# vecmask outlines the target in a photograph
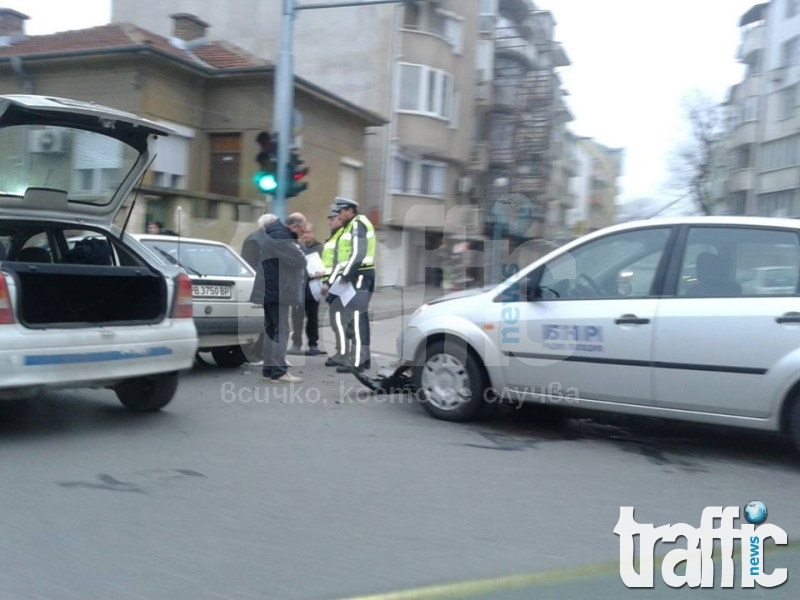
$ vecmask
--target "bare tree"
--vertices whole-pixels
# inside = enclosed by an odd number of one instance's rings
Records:
[[[670,187],[676,191],[687,196],[702,214],[712,214],[712,201],[710,192],[713,174],[712,170],[715,144],[722,132],[723,124],[723,114],[721,106],[705,92],[695,90],[685,96],[682,103],[684,116],[689,129],[688,138],[677,146],[673,154],[670,169],[671,174]]]

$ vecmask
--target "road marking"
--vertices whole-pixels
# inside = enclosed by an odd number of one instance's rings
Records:
[[[570,583],[578,580],[601,576],[615,575],[619,576],[620,565],[617,561],[579,567],[571,567],[553,570],[444,584],[371,595],[347,597],[339,600],[421,600],[458,599],[472,597],[483,594],[503,592],[540,585]],[[782,553],[800,550],[800,542],[790,542],[784,546],[770,545],[770,554]],[[654,558],[654,571],[660,571],[665,555]],[[742,550],[738,546],[733,553],[733,559],[737,560]],[[715,548],[712,556],[715,562],[719,557],[719,549]],[[638,560],[633,563],[637,573],[640,566]]]

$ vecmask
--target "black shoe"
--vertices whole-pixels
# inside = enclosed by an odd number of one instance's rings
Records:
[[[304,353],[308,356],[317,356],[321,354],[321,351],[315,346],[311,347]]]
[[[341,365],[337,366],[336,371],[338,373],[350,373],[351,371],[350,367],[346,365]]]
[[[325,366],[330,367],[335,367],[340,365],[341,363],[333,357],[329,357],[325,362]]]

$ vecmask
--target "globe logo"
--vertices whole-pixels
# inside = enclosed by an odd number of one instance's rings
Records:
[[[494,200],[488,212],[487,219],[490,224],[501,224],[509,234],[519,237],[524,237],[531,228],[535,217],[534,203],[526,195],[516,193],[502,196]]]
[[[745,517],[748,523],[756,525],[764,522],[767,517],[767,507],[762,501],[750,501],[744,508]]]

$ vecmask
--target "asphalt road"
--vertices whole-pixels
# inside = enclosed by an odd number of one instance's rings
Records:
[[[258,369],[223,370],[203,364],[183,378],[177,399],[160,415],[126,415],[110,391],[66,392],[0,408],[0,505],[3,517],[0,542],[0,599],[135,599],[146,598],[331,600],[413,589],[417,590],[374,598],[639,598],[643,592],[624,588],[618,574],[619,539],[613,532],[622,506],[634,506],[639,523],[698,525],[704,506],[742,506],[757,498],[768,505],[770,522],[787,530],[790,542],[800,538],[800,462],[787,442],[762,435],[631,421],[545,420],[535,412],[506,410],[487,423],[458,425],[435,421],[408,398],[369,397],[353,378],[322,367],[323,358],[297,358],[294,371],[307,378],[294,394],[261,383]],[[767,557],[770,571],[782,559],[791,565],[789,582],[778,590],[767,590],[770,598],[800,598],[800,561],[795,551]],[[375,327],[393,345],[391,322]],[[682,593],[660,586],[660,598]],[[418,588],[445,584],[437,590]]]

